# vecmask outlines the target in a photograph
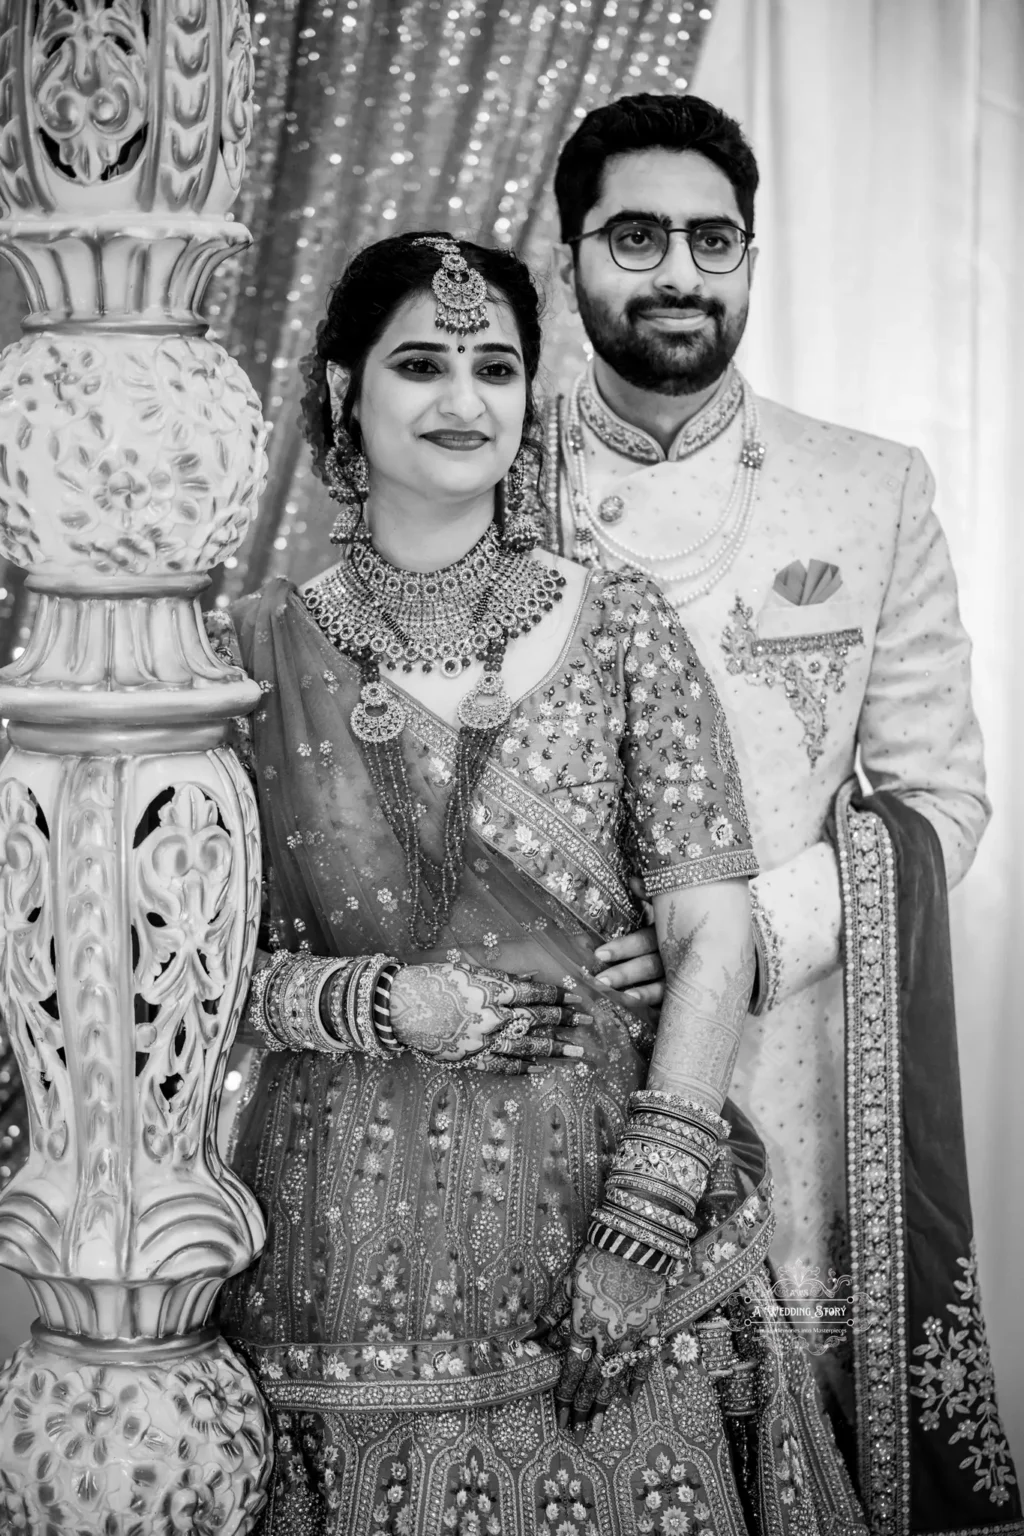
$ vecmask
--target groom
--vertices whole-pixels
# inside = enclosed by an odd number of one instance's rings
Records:
[[[775,1176],[778,1224],[773,1263],[848,1274],[847,1179],[844,1064],[856,1017],[875,1018],[870,1004],[852,988],[844,1011],[843,928],[836,796],[860,764],[901,839],[903,822],[937,874],[934,906],[942,920],[946,890],[965,876],[988,818],[980,734],[971,704],[969,656],[947,545],[932,508],[933,480],[919,451],[808,417],[754,395],[732,362],[745,326],[757,253],[753,240],[758,166],[736,122],[696,96],[641,96],[622,99],[590,113],[563,148],[554,182],[560,217],[559,277],[593,344],[594,361],[566,396],[548,402],[545,498],[550,546],[586,562],[642,567],[667,591],[712,675],[731,728],[762,875],[752,884],[759,977],[731,1093],[766,1139]],[[1004,1523],[1017,1495],[970,1493],[976,1474],[955,1472],[964,1452],[937,1436],[971,1438],[956,1410],[927,1442],[928,1455],[953,1468],[936,1526],[908,1481],[906,1520],[896,1511],[892,1531]],[[886,1457],[900,1438],[870,1447],[859,1425],[861,1497],[879,1520],[893,1497]],[[893,1391],[924,1400],[928,1381],[911,1361],[925,1322],[912,1316],[902,1347],[911,1376]],[[821,1372],[838,1426],[854,1418],[851,1382],[837,1369]],[[1000,1430],[990,1479],[997,1492],[1011,1463]],[[857,1383],[858,1414],[876,1419],[890,1411]],[[946,1087],[959,1111],[954,1056]],[[867,942],[867,971],[886,959]]]

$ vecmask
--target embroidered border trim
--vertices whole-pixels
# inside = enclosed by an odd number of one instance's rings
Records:
[[[863,1299],[862,1325],[853,1334],[859,1482],[874,1536],[904,1536],[910,1521],[910,1439],[903,1214],[902,1117],[898,949],[894,854],[888,831],[877,815],[851,810],[852,781],[842,788],[836,800],[837,848],[844,914],[846,1031],[848,1202],[853,1292]]]
[[[759,965],[759,983],[757,995],[750,1010],[751,1015],[759,1017],[773,1008],[777,1002],[782,976],[781,942],[753,883],[750,888],[750,897],[752,913],[752,924]]]
[[[443,1410],[498,1405],[512,1398],[535,1394],[555,1385],[560,1375],[563,1364],[561,1354],[549,1354],[479,1376],[465,1376],[452,1380],[368,1382],[324,1381],[320,1379],[275,1379],[266,1374],[253,1347],[243,1343],[247,1359],[255,1368],[262,1391],[272,1408],[308,1411],[388,1411],[407,1409],[430,1409]]]
[[[934,1532],[929,1536],[1024,1536],[1024,1521],[1015,1521],[1009,1524],[974,1526],[967,1528],[962,1527]]]
[[[647,897],[700,884],[740,877],[755,877],[759,872],[759,865],[752,850],[748,849],[709,855],[680,864],[667,866],[643,875]]]
[[[844,660],[846,652],[854,645],[864,645],[863,630],[858,627],[842,629],[795,636],[757,639],[752,647],[753,654],[774,656],[813,652],[821,650],[835,650]]]
[[[540,496],[545,515],[542,543],[551,551],[564,555],[559,502],[561,419],[563,407],[561,397],[556,395],[545,402],[542,411],[543,436],[545,446],[540,485]]]
[[[619,917],[630,922],[636,922],[636,910],[623,876],[599,855],[593,843],[575,828],[552,806],[539,799],[496,764],[488,763],[484,768],[478,792],[488,795],[505,810],[510,810],[544,838],[556,843],[565,857],[573,862],[599,890]],[[403,706],[411,717],[415,731],[431,750],[453,757],[456,732],[403,697]]]
[[[663,1332],[676,1331],[687,1326],[730,1295],[755,1272],[766,1259],[775,1231],[775,1216],[769,1214],[760,1230],[740,1253],[729,1260],[711,1276],[674,1299],[670,1294],[663,1311],[661,1321]]]
[[[605,405],[595,386],[591,366],[581,380],[578,398],[581,416],[602,443],[613,451],[642,464],[677,462],[690,456],[719,436],[734,420],[742,404],[743,386],[738,371],[731,369],[727,384],[701,411],[682,427],[666,454],[654,438],[644,431],[623,421]]]

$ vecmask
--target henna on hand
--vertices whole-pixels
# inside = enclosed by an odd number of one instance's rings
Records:
[[[464,987],[459,985],[460,978],[468,982],[470,978],[468,970],[460,964],[438,964],[406,967],[395,977],[390,996],[390,1018],[397,1039],[406,1047],[434,1056],[457,1052],[459,1045],[466,1042],[479,1018],[479,1008],[472,1007]],[[482,1039],[475,1048],[482,1049]]]
[[[390,997],[391,1024],[399,1044],[440,1060],[469,1062],[487,1055],[486,1069],[493,1069],[495,1051],[500,1057],[581,1056],[582,1049],[560,1041],[549,1033],[556,1027],[588,1022],[590,1017],[567,1005],[565,989],[454,961],[401,968],[392,985]],[[540,1028],[548,1029],[548,1037],[529,1035]],[[510,1031],[507,1042],[500,1039],[504,1030]]]
[[[666,1288],[664,1279],[639,1265],[588,1245],[577,1261],[574,1274],[573,1325],[576,1332],[618,1344],[631,1335],[644,1333],[656,1315],[663,1302]]]
[[[558,1402],[560,1427],[567,1427],[572,1415],[580,1427],[597,1415],[600,1419],[614,1395],[628,1388],[630,1374],[627,1367],[636,1348],[644,1346],[644,1340],[657,1339],[657,1320],[665,1295],[665,1279],[637,1265],[587,1244],[576,1259],[572,1275],[572,1298],[569,1349],[555,1395]],[[593,1346],[593,1355],[584,1362],[581,1348],[573,1348],[574,1341],[578,1347],[588,1343]]]

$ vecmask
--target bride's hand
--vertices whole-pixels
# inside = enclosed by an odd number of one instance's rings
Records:
[[[523,1062],[538,1057],[582,1057],[583,1049],[561,1039],[555,1031],[590,1021],[590,1016],[579,1012],[564,988],[516,978],[503,973],[458,962],[405,966],[396,975],[390,991],[390,1023],[399,1044],[449,1063],[471,1060],[472,1066],[498,1066],[512,1058]]]
[[[569,1283],[569,1312],[552,1332],[551,1342],[566,1350],[562,1374],[555,1388],[560,1428],[598,1428],[609,1405],[620,1391],[633,1389],[648,1375],[660,1344],[658,1321],[666,1290],[665,1279],[632,1262],[587,1244],[578,1254]]]

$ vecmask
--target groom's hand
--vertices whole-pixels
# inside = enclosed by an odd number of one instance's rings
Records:
[[[595,953],[595,982],[622,992],[656,1009],[660,1008],[664,997],[664,971],[653,921],[653,911],[643,898],[643,888],[635,879],[631,884],[635,894],[642,899],[648,925],[601,945]]]

